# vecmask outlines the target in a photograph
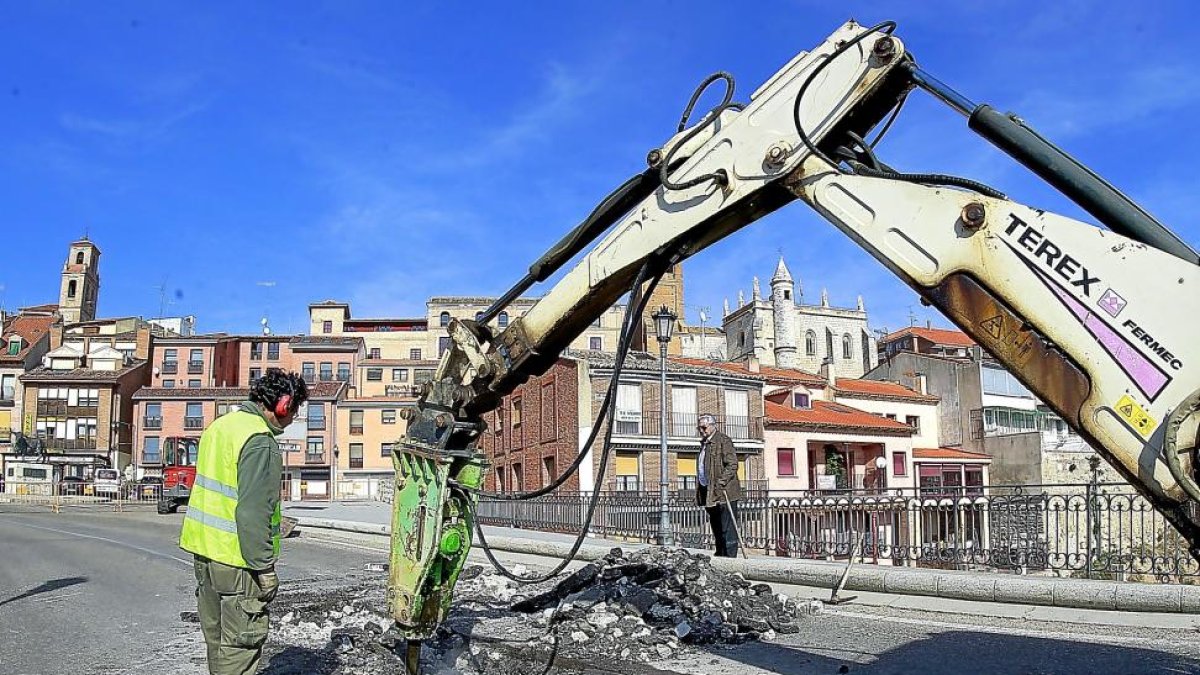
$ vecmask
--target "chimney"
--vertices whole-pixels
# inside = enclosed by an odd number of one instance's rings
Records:
[[[832,357],[826,357],[822,362],[818,374],[825,382],[825,399],[829,401],[833,401],[835,397],[835,391],[836,379],[834,370]]]
[[[928,394],[927,381],[927,376],[922,373],[917,373],[914,378],[914,389],[919,393],[924,395]]]
[[[931,320],[927,319],[927,329],[932,329],[932,327]]]
[[[761,373],[761,365],[759,360],[756,355],[750,354],[746,360],[746,364],[747,368],[750,373]]]
[[[61,347],[63,340],[63,336],[64,326],[60,322],[50,327],[49,350],[52,351]]]

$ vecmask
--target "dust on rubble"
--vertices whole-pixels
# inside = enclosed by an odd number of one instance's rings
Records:
[[[555,673],[656,673],[682,655],[798,632],[800,620],[820,610],[820,602],[795,602],[764,584],[751,584],[740,575],[714,571],[707,556],[691,554],[681,549],[650,548],[628,553],[618,549],[558,580],[522,586],[483,566],[468,567],[460,577],[450,615],[422,649],[423,674],[514,675],[543,672],[553,658]],[[264,657],[264,674],[318,673],[326,675],[375,675],[382,672],[403,672],[404,641],[387,616],[386,579],[379,577],[334,590],[293,591],[282,594],[273,607],[273,626]],[[519,565],[513,570],[522,576],[529,573]]]

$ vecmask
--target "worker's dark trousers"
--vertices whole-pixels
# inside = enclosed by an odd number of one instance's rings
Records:
[[[208,671],[212,675],[249,675],[255,673],[258,669],[269,626],[268,607],[278,588],[263,588],[257,574],[250,570],[230,566],[195,555],[194,565],[197,582],[198,613],[207,648]]]
[[[739,546],[734,520],[737,510],[737,501],[733,501],[727,506],[722,501],[713,507],[704,507],[707,512],[715,544],[715,557],[737,557]],[[699,501],[703,504],[706,500],[706,486],[699,486]]]

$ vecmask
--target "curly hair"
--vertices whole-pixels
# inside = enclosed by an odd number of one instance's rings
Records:
[[[293,411],[298,409],[308,398],[308,387],[300,375],[277,368],[268,368],[262,377],[251,385],[249,399],[253,402],[260,404],[267,410],[274,410],[276,404],[284,395],[290,395],[292,399],[290,407]]]

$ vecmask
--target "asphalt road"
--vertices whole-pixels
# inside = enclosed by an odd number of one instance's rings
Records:
[[[57,514],[38,512],[0,514],[0,674],[111,673],[203,673],[203,648],[197,625],[180,621],[179,611],[194,609],[191,562],[175,545],[180,516],[79,510]],[[684,660],[656,664],[659,673],[696,673],[931,674],[988,673],[1022,675],[1117,673],[1200,673],[1200,641],[1194,628],[1154,628],[1043,622],[850,605],[831,610],[802,623],[802,633],[773,642],[702,652]],[[288,540],[279,570],[282,583],[334,586],[349,578],[364,578],[363,564],[385,560],[369,540],[335,542],[309,536]]]

